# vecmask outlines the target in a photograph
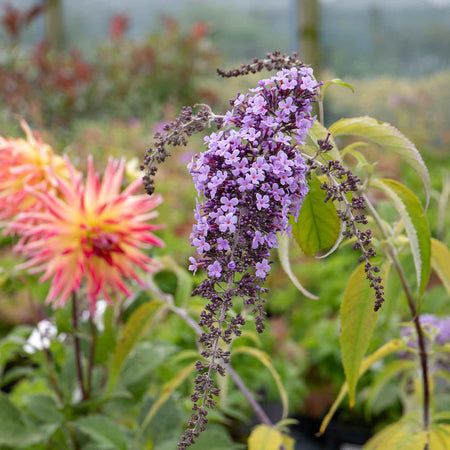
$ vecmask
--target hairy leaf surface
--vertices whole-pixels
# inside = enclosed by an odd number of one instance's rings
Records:
[[[407,138],[396,128],[390,124],[381,122],[373,118],[366,116],[354,118],[345,118],[338,121],[332,125],[329,129],[334,137],[345,135],[351,135],[365,138],[382,147],[387,151],[398,155],[415,170],[424,185],[426,194],[426,205],[425,210],[428,207],[431,190],[431,185],[429,173],[421,155],[413,143]]]
[[[402,220],[410,245],[415,267],[419,296],[421,296],[425,290],[429,278],[431,266],[431,237],[428,222],[421,204],[418,198],[408,189],[397,181],[388,179],[378,179],[372,181],[371,185],[377,188],[386,194],[393,203]]]

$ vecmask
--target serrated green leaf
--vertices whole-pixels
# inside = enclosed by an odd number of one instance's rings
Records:
[[[349,387],[349,394],[350,408],[354,405],[356,386],[359,376],[361,363],[370,343],[377,319],[378,315],[374,310],[375,298],[375,294],[366,277],[364,263],[359,265],[350,277],[345,290],[340,311],[341,330],[340,337],[340,344],[343,364],[347,382]]]
[[[28,396],[25,401],[26,407],[31,416],[32,416],[40,422],[51,423],[59,424],[63,422],[64,416],[59,410],[58,406],[54,398],[48,395],[44,394],[36,394]]]
[[[323,85],[321,89],[321,93],[322,99],[323,101],[325,90],[331,85],[335,85],[341,87],[347,88],[351,90],[354,94],[355,90],[354,87],[349,83],[343,81],[342,79],[338,78],[334,78],[334,79],[326,81]]]
[[[141,305],[131,316],[128,320],[123,329],[114,351],[110,367],[110,374],[108,388],[108,392],[111,392],[116,383],[125,362],[134,346],[143,336],[150,327],[158,322],[159,312],[162,308],[162,304],[155,301],[151,301]]]
[[[379,179],[371,181],[371,185],[382,191],[390,198],[401,218],[408,237],[416,271],[416,276],[418,288],[419,296],[423,294],[429,279],[431,264],[431,237],[428,222],[421,204],[418,198],[408,189],[397,181],[388,179]]]
[[[252,347],[244,346],[238,346],[233,348],[233,355],[241,353],[249,355],[254,357],[260,361],[269,371],[274,379],[278,389],[282,403],[283,409],[282,419],[286,419],[288,412],[288,398],[287,393],[282,383],[281,378],[277,371],[273,365],[270,356],[266,353],[258,349]]]
[[[431,240],[431,265],[433,269],[439,277],[448,294],[450,295],[450,251],[445,244],[433,238]]]
[[[395,339],[390,341],[378,349],[373,353],[364,359],[360,366],[359,378],[376,362],[391,354],[404,349],[405,345],[403,341],[399,339]],[[319,431],[319,435],[323,434],[342,401],[348,392],[348,385],[346,381],[342,386],[337,397],[330,408],[330,409],[322,421]]]
[[[0,393],[0,446],[4,445],[14,448],[20,448],[29,446],[45,440],[54,431],[44,427],[40,429],[30,427],[26,425],[21,411],[4,395]]]
[[[279,242],[278,252],[280,263],[284,271],[288,276],[296,288],[304,295],[309,298],[314,300],[318,300],[319,298],[304,288],[298,279],[293,272],[290,264],[289,251],[289,237],[286,233],[278,237],[278,244]]]
[[[143,341],[137,344],[134,348],[132,353],[125,363],[121,373],[120,378],[129,391],[136,395],[139,389],[136,392],[137,384],[143,384],[142,388],[143,392],[146,390],[148,384],[151,380],[151,374],[157,367],[161,366],[167,358],[171,357],[175,351],[175,347],[167,345],[159,345],[152,342]]]
[[[309,131],[306,141],[306,144],[313,147],[317,150],[319,150],[318,140],[324,140],[328,136],[329,130],[325,127],[317,120],[315,120],[313,126]],[[341,161],[341,156],[332,135],[330,135],[329,140],[333,147],[330,151],[325,154],[322,154],[325,160],[333,159],[334,160]]]
[[[336,209],[332,201],[324,202],[326,196],[325,191],[319,187],[323,184],[314,174],[309,181],[309,191],[304,200],[297,223],[291,218],[290,222],[294,237],[304,253],[308,256],[312,256],[318,252],[326,250],[332,247],[339,237],[341,228]]]
[[[273,450],[283,448],[286,450],[293,450],[295,443],[294,439],[267,425],[257,425],[252,431],[248,439],[248,450]]]
[[[397,154],[414,169],[420,178],[425,188],[426,198],[426,205],[425,209],[427,209],[429,202],[431,190],[431,186],[429,173],[421,155],[413,143],[408,139],[397,129],[390,124],[381,122],[368,116],[342,119],[332,125],[329,129],[334,137],[345,135],[351,135],[365,138],[377,144],[386,150]]]
[[[121,430],[119,426],[106,416],[98,415],[91,415],[77,420],[74,424],[76,428],[87,435],[93,440],[104,448],[124,450],[127,449],[127,440],[124,434]]]
[[[430,432],[430,439],[429,446],[430,450],[448,450],[450,447],[450,426],[446,425],[433,425],[432,429]]]
[[[152,405],[145,417],[140,425],[139,430],[137,434],[137,440],[139,440],[143,432],[160,408],[176,390],[189,376],[193,372],[195,368],[195,363],[190,363],[182,369],[176,373],[174,377],[163,385],[159,396]]]
[[[403,417],[400,421],[390,425],[378,433],[367,442],[364,448],[366,450],[382,450],[386,449],[401,450],[423,450],[429,439],[429,433],[423,430],[423,424],[419,417],[415,414],[411,414]]]

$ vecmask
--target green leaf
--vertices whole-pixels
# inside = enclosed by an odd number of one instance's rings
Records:
[[[282,383],[280,376],[272,364],[270,356],[266,353],[258,349],[252,347],[244,346],[233,347],[233,355],[241,353],[249,355],[254,357],[260,361],[270,372],[276,383],[280,396],[283,407],[282,419],[286,419],[288,412],[288,398],[287,393]]]
[[[441,239],[443,239],[445,235],[445,231],[446,219],[448,217],[450,197],[450,172],[445,174],[443,181],[443,184],[441,194],[439,195],[437,213],[437,226],[436,224],[437,232],[437,236]]]
[[[372,408],[375,401],[387,383],[392,379],[399,376],[403,372],[408,371],[414,369],[416,365],[415,361],[409,360],[396,360],[391,363],[384,368],[380,373],[378,373],[374,380],[371,384],[369,394],[367,401],[367,410],[369,413]]]
[[[349,387],[349,393],[350,407],[354,406],[356,386],[359,376],[361,363],[370,343],[377,319],[378,315],[374,310],[375,298],[374,290],[371,288],[364,269],[365,264],[361,263],[351,275],[346,287],[343,298],[340,311],[341,330],[340,341],[342,359],[347,382]]]
[[[103,315],[103,324],[104,328],[102,333],[97,337],[96,341],[95,356],[95,360],[96,364],[102,364],[108,361],[109,358],[116,345],[116,330],[114,314],[114,309],[112,306],[108,305]]]
[[[7,336],[0,340],[0,370],[2,371],[3,366],[10,360],[15,357],[15,355],[19,353],[23,353],[23,347],[27,342],[27,340],[32,331],[32,327],[24,326],[16,326]]]
[[[121,380],[126,387],[135,397],[139,397],[147,391],[149,383],[152,381],[152,373],[167,359],[172,356],[176,349],[174,346],[164,345],[159,345],[153,342],[144,341],[137,344],[129,358],[127,360],[122,370],[120,377]]]
[[[450,426],[446,425],[433,425],[430,434],[430,450],[448,450],[450,447]]]
[[[22,414],[20,410],[4,395],[0,393],[0,446],[4,445],[16,448],[26,447],[33,444],[44,441],[48,435],[49,431],[45,426],[43,429],[32,428],[26,425]]]
[[[304,200],[297,223],[291,218],[290,222],[292,226],[294,236],[305,255],[310,256],[333,247],[340,234],[340,221],[337,214],[336,208],[332,201],[324,202],[326,196],[325,191],[320,188],[323,183],[313,174],[309,184],[309,191]]]
[[[48,395],[44,394],[36,394],[28,396],[25,401],[26,407],[31,416],[32,416],[40,422],[51,423],[59,424],[63,422],[64,416],[59,410],[59,408],[54,398]]]
[[[353,151],[357,148],[364,147],[368,147],[371,145],[367,142],[363,141],[355,141],[357,142],[353,142],[345,147],[341,150],[341,156],[345,156],[347,153],[351,153]],[[361,154],[358,152],[360,156],[356,157],[359,161],[361,157],[361,162],[367,162],[366,158]]]
[[[338,78],[334,78],[334,79],[326,81],[323,85],[321,89],[321,91],[322,101],[324,98],[325,90],[331,85],[335,85],[341,87],[350,89],[354,94],[355,90],[353,86],[349,83],[345,82],[342,80]]]
[[[419,296],[421,296],[425,290],[429,278],[431,266],[431,237],[428,222],[421,204],[418,198],[409,190],[397,181],[388,179],[378,179],[372,181],[371,185],[377,188],[387,195],[392,201],[401,218],[408,237],[416,271],[416,274]]]
[[[162,311],[162,304],[155,301],[151,301],[143,304],[130,316],[122,331],[114,352],[110,368],[110,375],[108,387],[108,392],[111,392],[116,383],[123,366],[135,344],[139,341],[150,327],[158,323],[159,316],[158,312]]]
[[[357,141],[345,147],[341,152],[341,156],[351,155],[357,162],[356,170],[363,170],[367,174],[373,174],[374,165],[368,162],[366,158],[360,151],[356,150],[356,148],[367,146],[370,145],[366,142]]]
[[[298,279],[293,272],[290,264],[289,253],[289,236],[285,233],[277,238],[279,243],[278,252],[280,262],[283,269],[290,279],[296,288],[304,295],[309,298],[314,300],[318,300],[319,298],[304,288]]]
[[[445,244],[433,238],[431,240],[431,265],[433,269],[439,277],[448,294],[450,295],[450,251]]]
[[[426,205],[425,209],[427,209],[429,203],[431,188],[430,177],[426,166],[419,152],[413,143],[408,139],[397,129],[390,124],[381,122],[368,116],[363,117],[342,119],[332,125],[329,129],[334,137],[345,135],[351,135],[365,138],[374,143],[379,145],[389,152],[397,154],[415,170],[420,178],[425,188],[426,196]]]
[[[121,430],[119,426],[106,416],[98,415],[89,415],[91,416],[84,417],[78,420],[74,423],[76,428],[87,435],[99,445],[103,448],[124,450],[127,449],[127,440],[124,434]]]
[[[413,450],[425,449],[425,445],[427,444],[427,432],[423,431],[412,433],[409,429],[397,424],[393,424],[384,429],[368,441],[365,446],[365,450],[380,450],[384,449]]]
[[[395,353],[405,348],[404,342],[400,339],[396,339],[388,342],[363,360],[360,366],[359,377],[360,377],[376,362],[393,353]],[[348,392],[348,385],[346,381],[342,386],[337,397],[330,408],[330,409],[322,421],[318,434],[320,435],[324,433],[333,416]]]
[[[318,120],[315,120],[313,126],[309,131],[306,141],[307,145],[311,145],[317,150],[319,150],[318,140],[324,140],[328,136],[329,130],[322,125]],[[341,156],[332,135],[330,135],[329,140],[333,147],[330,151],[325,154],[322,154],[325,160],[333,159],[334,160],[341,161]]]
[[[176,275],[177,283],[175,295],[175,303],[179,305],[186,303],[186,301],[190,299],[191,293],[193,289],[192,277],[186,270],[177,264],[175,260],[168,256],[164,256],[160,258],[159,257],[158,262],[162,264],[164,268],[172,271]]]
[[[411,414],[403,417],[400,421],[390,425],[379,432],[366,443],[365,450],[397,449],[400,450],[420,450],[425,448],[429,438],[429,433],[423,430],[423,426],[422,422],[417,414]],[[429,449],[434,450],[434,446]]]
[[[290,437],[267,425],[257,425],[252,431],[248,439],[248,450],[273,450],[283,448],[286,450],[294,450],[295,441]]]
[[[161,388],[161,392],[158,398],[152,405],[150,409],[146,415],[139,428],[137,435],[137,440],[139,440],[141,435],[152,419],[158,411],[160,407],[164,404],[173,393],[189,376],[193,372],[195,368],[195,364],[191,363],[176,373],[174,377],[163,385]]]

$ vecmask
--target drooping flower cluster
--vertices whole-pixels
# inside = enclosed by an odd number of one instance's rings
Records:
[[[198,258],[190,258],[190,269],[195,271],[202,266],[209,275],[196,291],[210,301],[201,316],[200,324],[210,329],[199,338],[204,348],[202,355],[208,362],[198,362],[195,392],[192,397],[195,404],[189,427],[179,444],[179,448],[187,448],[204,428],[206,423],[206,409],[214,406],[214,396],[219,392],[213,386],[212,373],[223,373],[222,362],[228,362],[229,354],[219,347],[219,339],[229,345],[233,334],[239,335],[239,326],[245,322],[240,314],[228,318],[233,297],[241,297],[245,305],[250,305],[256,316],[257,331],[263,331],[263,284],[270,270],[270,250],[277,246],[277,233],[289,231],[289,216],[297,218],[308,188],[304,177],[308,169],[296,146],[303,144],[315,118],[310,115],[317,85],[309,68],[292,68],[279,71],[276,76],[259,81],[257,88],[246,94],[239,95],[231,103],[233,107],[223,117],[221,130],[205,138],[208,150],[195,156],[189,166],[197,191],[204,201],[197,204],[195,212],[196,221],[190,241],[200,254]]]
[[[366,278],[370,283],[370,287],[375,291],[375,298],[374,311],[378,311],[381,307],[384,301],[384,287],[382,284],[382,278],[379,274],[381,269],[377,266],[372,264],[371,259],[376,256],[376,252],[372,246],[372,231],[369,229],[363,230],[359,229],[359,225],[367,225],[368,221],[364,211],[366,208],[366,203],[363,196],[356,195],[360,188],[360,184],[361,180],[352,173],[351,170],[347,169],[338,161],[330,160],[327,166],[322,165],[321,169],[322,173],[327,175],[331,183],[325,182],[320,186],[326,193],[325,202],[330,200],[339,202],[344,208],[337,210],[338,217],[344,225],[345,229],[342,234],[349,239],[356,238],[351,248],[355,251],[360,251],[361,255],[358,260],[365,263],[365,268]],[[328,134],[327,140],[318,140],[319,148],[325,152],[332,147],[328,142]],[[311,169],[317,167],[316,161],[309,165]],[[352,196],[350,201],[347,196],[350,192]]]
[[[162,247],[162,242],[150,232],[159,227],[146,222],[158,214],[152,210],[161,202],[160,196],[133,195],[142,182],[138,179],[121,192],[125,164],[124,160],[110,160],[101,183],[98,174],[94,173],[93,158],[89,158],[86,184],[80,176],[67,161],[71,180],[56,178],[60,198],[50,192],[29,191],[43,206],[38,210],[19,213],[8,228],[25,237],[17,244],[17,249],[30,259],[21,266],[35,273],[43,272],[42,281],[52,279],[51,288],[46,302],[54,302],[58,305],[63,305],[71,294],[78,291],[85,280],[92,313],[100,294],[111,302],[110,291],[116,294],[121,292],[127,296],[131,294],[123,279],[133,279],[142,284],[141,278],[133,267],[137,266],[149,272],[155,268],[155,263],[142,250],[154,245]]]
[[[0,220],[10,219],[20,212],[39,207],[37,197],[30,193],[30,189],[48,193],[57,193],[57,178],[69,180],[69,172],[66,162],[61,156],[55,154],[53,150],[48,144],[44,143],[38,135],[32,131],[24,120],[19,120],[26,135],[26,140],[0,137]]]

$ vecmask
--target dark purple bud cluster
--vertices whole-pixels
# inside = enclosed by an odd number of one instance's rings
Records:
[[[357,238],[352,247],[355,251],[361,251],[359,262],[365,261],[365,267],[366,277],[370,283],[370,287],[374,289],[376,298],[374,307],[374,311],[378,311],[384,301],[384,287],[382,284],[382,278],[378,275],[380,268],[372,264],[370,259],[376,256],[376,251],[371,247],[372,233],[370,229],[362,230],[357,227],[360,225],[366,225],[368,222],[366,216],[362,211],[367,207],[362,196],[352,195],[350,202],[347,196],[349,192],[356,193],[359,189],[360,179],[353,175],[351,171],[343,167],[339,161],[330,160],[327,166],[321,166],[321,171],[329,177],[330,183],[326,182],[322,184],[321,188],[326,191],[325,203],[330,200],[337,201],[346,207],[343,209],[338,209],[337,212],[340,219],[345,225],[344,237],[353,238]],[[328,135],[326,140],[319,141],[319,146],[323,152],[329,151],[332,147],[328,140]],[[317,165],[314,161],[312,164]]]
[[[194,133],[203,131],[212,120],[210,107],[202,106],[195,115],[191,107],[183,107],[182,111],[175,121],[165,124],[162,132],[155,133],[153,147],[149,147],[146,152],[141,170],[147,170],[143,178],[143,183],[147,193],[152,196],[154,189],[154,177],[157,171],[156,163],[159,164],[163,163],[170,154],[167,148],[170,146],[186,146],[188,142],[188,138]]]
[[[302,61],[298,59],[298,54],[294,52],[292,56],[284,54],[278,51],[266,53],[266,59],[262,59],[254,58],[250,64],[242,64],[239,68],[235,68],[228,71],[217,69],[217,73],[224,78],[236,77],[259,72],[266,68],[268,71],[294,68],[298,69],[305,66]]]
[[[262,287],[270,270],[270,250],[278,245],[276,233],[289,232],[289,216],[297,218],[307,191],[306,175],[308,168],[297,147],[303,145],[315,118],[311,116],[312,105],[318,84],[312,76],[312,69],[306,68],[282,69],[276,76],[259,81],[257,88],[245,95],[241,94],[231,101],[232,108],[222,118],[222,129],[205,138],[208,148],[205,152],[195,155],[188,167],[193,177],[196,189],[202,198],[195,210],[196,223],[191,234],[191,244],[197,248],[199,258],[190,258],[190,270],[195,271],[200,267],[206,269],[208,276],[194,292],[209,300],[201,316],[200,325],[209,329],[200,338],[205,362],[197,362],[199,373],[195,381],[194,408],[188,427],[179,444],[180,450],[188,447],[205,427],[207,410],[214,406],[218,390],[214,386],[213,373],[224,374],[223,363],[229,362],[229,353],[223,349],[239,331],[245,321],[240,314],[229,314],[234,297],[241,298],[256,316],[256,328],[260,333],[264,327],[263,295],[266,290]]]

